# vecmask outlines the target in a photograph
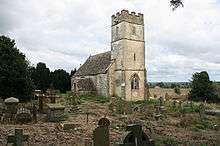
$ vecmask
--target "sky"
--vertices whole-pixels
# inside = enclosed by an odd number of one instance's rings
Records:
[[[0,35],[6,35],[15,40],[18,48],[24,53],[31,64],[35,65],[39,62],[44,62],[51,70],[62,69],[69,71],[75,68],[79,68],[80,64],[83,64],[88,57],[92,55],[110,50],[111,34],[111,16],[124,9],[144,14],[145,24],[145,40],[146,56],[147,80],[151,82],[170,81],[170,82],[187,81],[191,80],[192,74],[196,72],[204,71],[208,71],[211,80],[220,81],[220,0],[183,0],[184,8],[179,8],[173,12],[170,6],[169,0],[73,0],[0,0]]]

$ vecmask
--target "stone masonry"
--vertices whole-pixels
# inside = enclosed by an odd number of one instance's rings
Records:
[[[96,94],[106,96],[111,96],[120,97],[123,99],[131,101],[136,100],[142,100],[146,98],[145,87],[146,79],[145,56],[144,26],[144,21],[143,14],[133,12],[129,13],[127,10],[123,10],[120,12],[116,13],[116,15],[112,15],[111,38],[111,51],[109,52],[99,54],[89,57],[85,63],[83,64],[72,78],[72,91],[81,91],[78,89],[82,89],[77,83],[81,80],[88,78],[92,81],[95,87]]]

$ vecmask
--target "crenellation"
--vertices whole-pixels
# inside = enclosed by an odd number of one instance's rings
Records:
[[[131,12],[131,15],[134,16],[135,16],[136,13],[135,12]]]
[[[112,15],[112,26],[124,21],[137,24],[141,25],[145,25],[144,24],[143,14],[139,13],[138,12],[137,16],[135,12],[128,13],[130,12],[127,10],[122,10],[121,13],[119,12],[116,13],[116,15]]]

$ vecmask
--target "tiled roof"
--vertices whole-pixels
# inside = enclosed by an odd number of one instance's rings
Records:
[[[111,52],[109,51],[107,52],[95,55],[89,57],[86,61],[77,71],[74,75],[75,76],[82,76],[91,75],[95,75],[103,73],[106,73],[106,70],[109,66],[111,62]]]

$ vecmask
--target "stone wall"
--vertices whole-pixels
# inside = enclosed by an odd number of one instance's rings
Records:
[[[155,98],[164,97],[165,97],[166,93],[172,98],[186,98],[188,94],[190,89],[188,88],[181,88],[180,91],[181,92],[180,96],[175,93],[174,90],[175,89],[167,88],[150,88],[149,90],[151,99],[152,98],[157,97]]]
[[[109,96],[108,88],[109,88],[108,84],[109,86],[108,81],[107,74],[99,74],[97,75],[96,76],[96,86],[97,94],[103,96]]]

